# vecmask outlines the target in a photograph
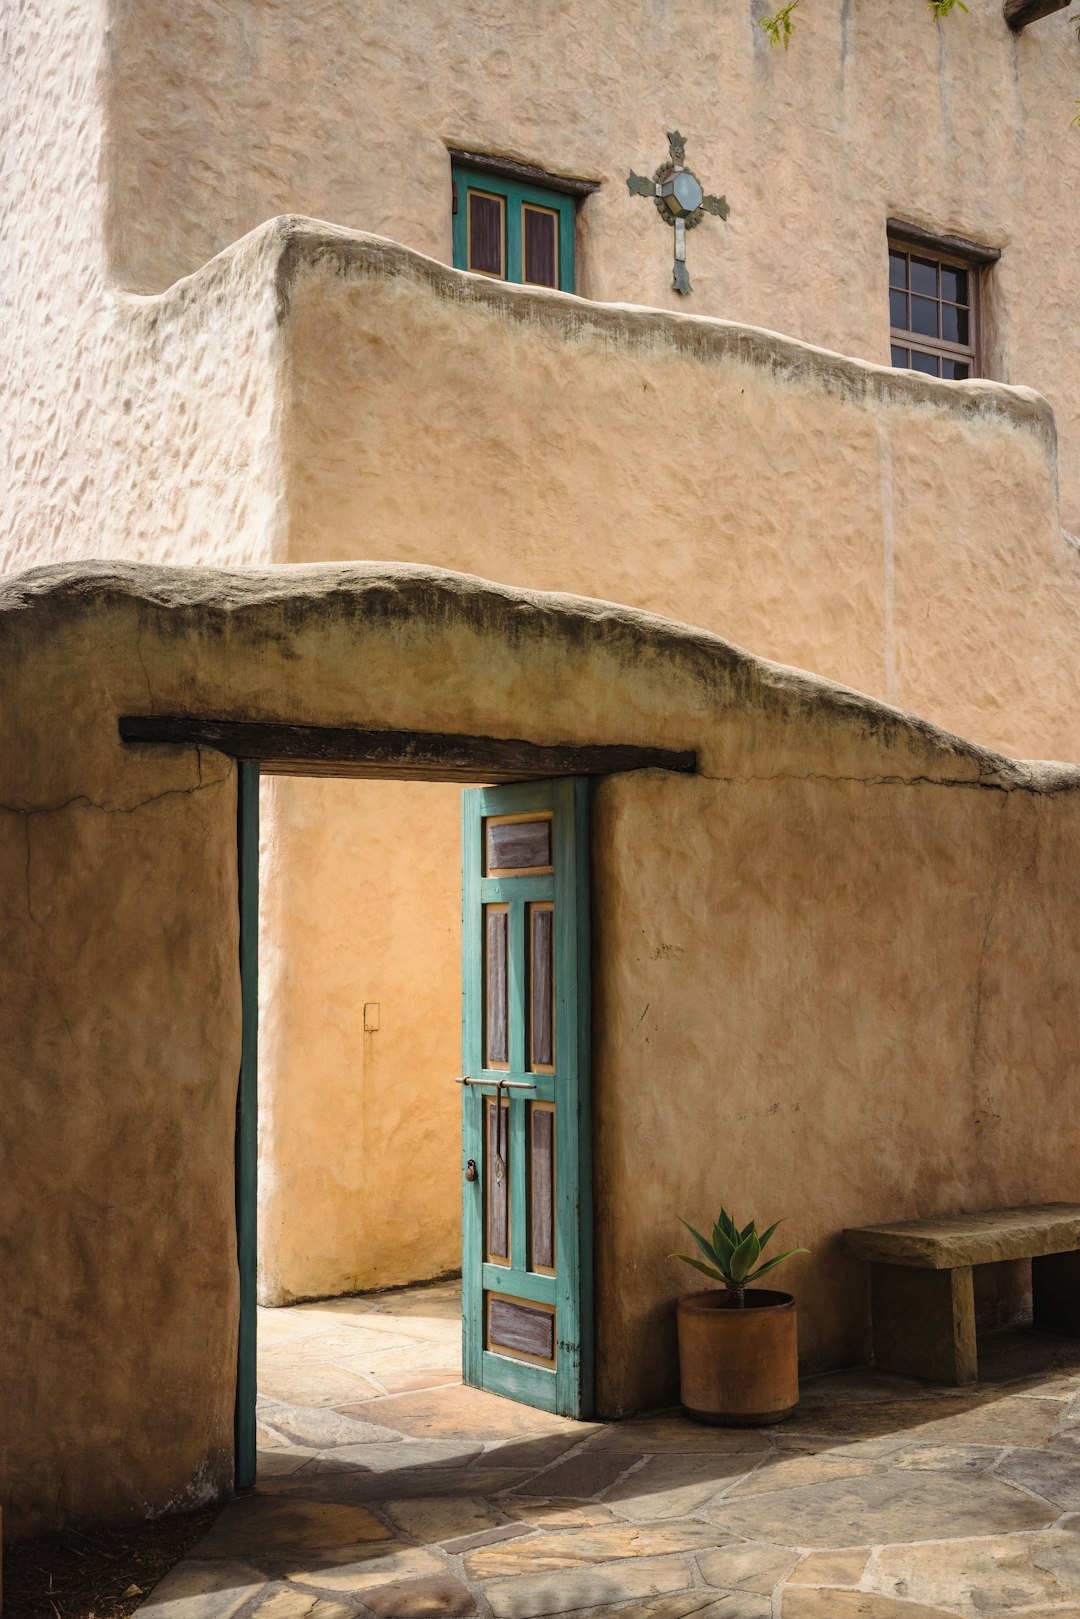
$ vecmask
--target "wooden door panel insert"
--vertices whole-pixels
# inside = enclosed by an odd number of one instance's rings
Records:
[[[509,1141],[510,1133],[510,1100],[502,1100],[498,1108],[494,1099],[484,1098],[485,1130],[484,1180],[485,1188],[485,1256],[488,1263],[506,1266],[510,1264],[510,1240],[511,1204],[510,1197],[511,1157]],[[502,1161],[502,1173],[498,1173],[500,1157]]]
[[[555,1074],[554,910],[554,901],[539,901],[527,903],[528,978],[529,990],[527,1003],[529,1072],[550,1075]]]
[[[510,908],[508,904],[489,904],[484,907],[484,980],[485,1036],[484,1068],[496,1071],[508,1071],[510,1066],[509,1007],[510,998],[509,959]]]
[[[556,1352],[555,1307],[536,1303],[505,1295],[489,1293],[486,1298],[487,1312],[486,1346],[489,1351],[554,1369]]]
[[[555,1107],[553,1103],[534,1101],[529,1104],[529,1270],[551,1276],[555,1276]]]
[[[525,813],[486,817],[485,823],[485,876],[493,877],[535,876],[552,872],[552,813]]]

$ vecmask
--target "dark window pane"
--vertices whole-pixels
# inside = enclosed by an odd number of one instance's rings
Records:
[[[939,361],[936,355],[923,353],[916,350],[911,350],[911,368],[932,376],[939,376]]]
[[[948,341],[967,344],[969,340],[969,314],[967,309],[948,304],[941,304],[941,317],[942,325],[941,336]]]
[[[892,328],[909,329],[908,310],[908,297],[904,291],[890,290],[890,317]]]
[[[498,276],[503,276],[503,203],[499,198],[469,190],[468,197],[469,269]]]
[[[523,206],[524,259],[524,278],[526,282],[553,287],[557,287],[557,235],[558,219],[554,212]]]
[[[908,350],[893,344],[891,351],[891,362],[893,367],[900,368],[909,368],[910,362]]]
[[[891,250],[889,255],[890,265],[890,287],[903,288],[907,286],[907,260],[906,255]]]
[[[932,296],[937,296],[937,276],[938,266],[936,262],[912,256],[910,260],[911,291]]]
[[[968,292],[968,271],[942,264],[940,272],[941,280],[941,297],[952,302],[966,305],[970,302]]]
[[[938,304],[933,300],[923,297],[911,296],[911,330],[922,335],[934,337],[938,337]]]
[[[943,358],[941,362],[941,373],[943,378],[949,380],[965,380],[969,378],[970,370],[968,362],[964,361],[959,361]]]

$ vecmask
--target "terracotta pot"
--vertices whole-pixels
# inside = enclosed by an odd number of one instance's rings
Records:
[[[684,1296],[677,1300],[681,1398],[686,1414],[697,1421],[733,1426],[760,1426],[778,1422],[792,1415],[798,1404],[797,1326],[795,1301],[790,1294],[762,1289],[747,1289],[743,1308],[733,1308],[725,1291],[709,1290]]]

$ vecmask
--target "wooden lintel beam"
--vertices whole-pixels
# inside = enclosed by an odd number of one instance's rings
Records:
[[[1063,9],[1070,4],[1072,0],[1004,0],[1003,9],[1005,19],[1009,27],[1015,32],[1019,32],[1029,24]]]
[[[697,753],[627,744],[539,744],[523,740],[454,734],[310,726],[222,720],[187,716],[124,716],[118,720],[123,742],[201,746],[260,764],[269,773],[305,776],[334,776],[364,779],[403,778],[489,783],[579,775],[603,775],[650,768],[692,774],[697,768]]]

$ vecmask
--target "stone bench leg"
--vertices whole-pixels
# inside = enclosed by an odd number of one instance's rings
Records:
[[[1080,1334],[1080,1252],[1069,1252],[1037,1257],[1032,1260],[1032,1283],[1033,1325],[1037,1328]]]
[[[977,1358],[972,1267],[937,1270],[871,1263],[871,1298],[875,1364],[882,1369],[943,1383],[962,1384],[977,1381]]]

